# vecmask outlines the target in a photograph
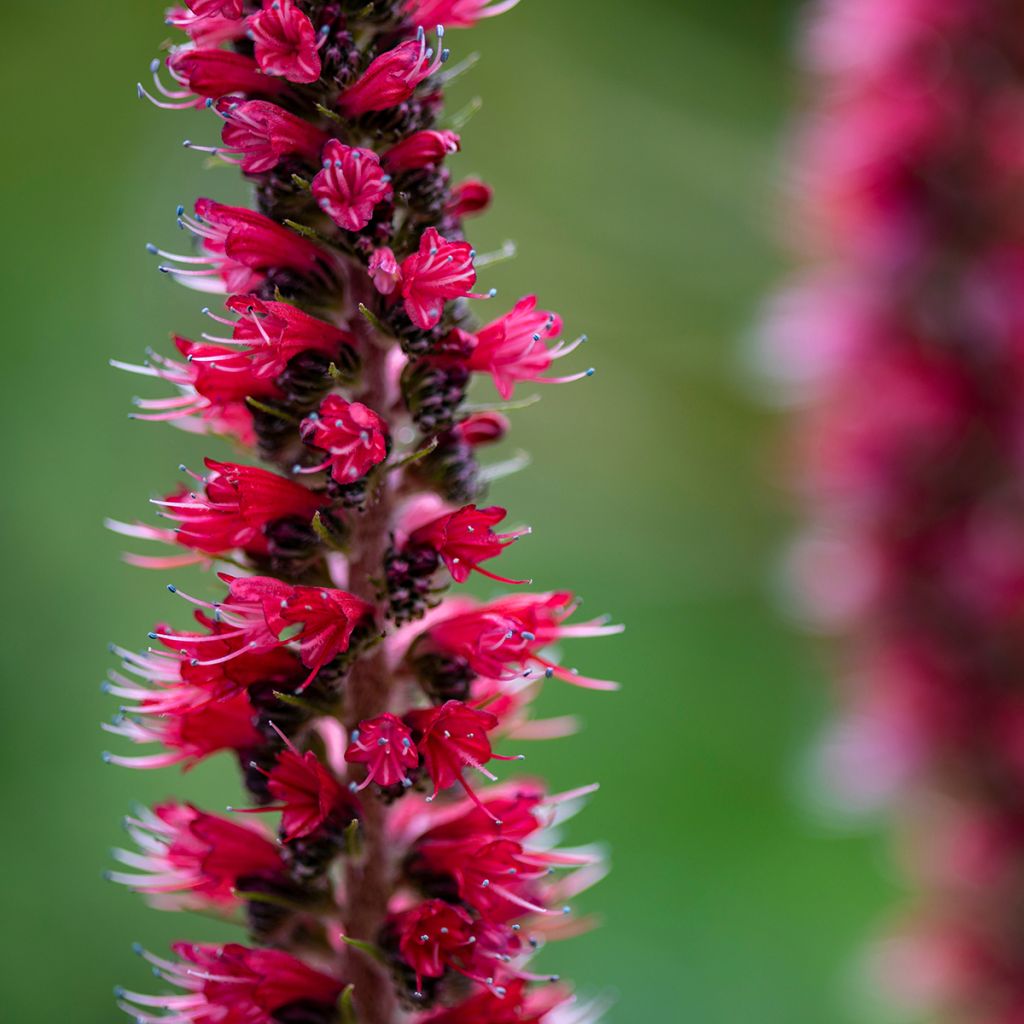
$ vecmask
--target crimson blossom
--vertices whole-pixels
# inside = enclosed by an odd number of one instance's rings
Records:
[[[595,786],[555,795],[537,780],[506,777],[522,742],[566,735],[574,718],[535,720],[529,709],[547,678],[602,691],[616,685],[561,666],[555,644],[620,631],[603,620],[571,621],[579,602],[569,591],[529,594],[501,568],[503,551],[530,532],[481,499],[502,467],[480,467],[477,451],[502,440],[510,427],[502,409],[518,385],[579,379],[592,370],[552,378],[548,368],[582,341],[561,340],[562,320],[529,297],[478,319],[473,304],[495,296],[478,284],[478,260],[463,223],[489,206],[492,190],[478,178],[453,183],[446,163],[463,142],[443,116],[443,88],[450,76],[444,26],[461,29],[516,6],[512,0],[187,0],[166,19],[188,37],[152,65],[153,85],[138,91],[160,108],[207,110],[221,143],[187,146],[240,169],[253,188],[253,209],[202,198],[176,219],[195,246],[182,254],[149,244],[161,273],[212,298],[200,336],[173,338],[176,352],[118,366],[166,388],[136,399],[136,418],[226,440],[231,444],[152,501],[159,520],[110,521],[130,542],[129,563],[161,572],[193,565],[205,575],[184,590],[168,582],[169,602],[193,621],[153,625],[148,649],[112,648],[121,663],[104,688],[123,704],[107,732],[143,749],[108,752],[106,761],[135,769],[188,768],[211,757],[229,755],[239,763],[247,799],[217,815],[178,798],[137,810],[124,822],[135,848],[118,849],[112,878],[162,908],[218,915],[247,929],[246,943],[173,945],[170,957],[139,950],[172,992],[117,991],[122,1009],[146,1024],[589,1024],[601,1010],[529,963],[538,948],[585,928],[571,904],[604,873],[596,849],[559,850],[549,829],[572,813]],[[488,602],[448,591],[472,578],[517,588]],[[477,374],[497,404],[472,408],[465,395]]]
[[[976,1024],[1017,1024],[1024,1019],[1024,594],[1024,26],[1020,4],[1001,0],[821,0],[804,51],[814,76],[814,104],[801,139],[797,172],[804,241],[815,266],[780,299],[768,333],[768,363],[805,407],[798,452],[811,520],[791,559],[796,593],[808,617],[842,637],[844,715],[822,745],[826,775],[847,800],[862,808],[893,806],[915,899],[870,960],[889,991],[919,1018]]]

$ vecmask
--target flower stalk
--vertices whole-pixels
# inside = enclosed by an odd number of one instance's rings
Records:
[[[814,625],[841,635],[845,711],[822,747],[826,776],[849,806],[893,809],[915,904],[872,958],[888,993],[915,1015],[982,1024],[1011,1024],[1024,1011],[1024,959],[1020,939],[1024,830],[1021,677],[1024,665],[1021,601],[1024,560],[1021,411],[1024,173],[1024,42],[1017,5],[991,0],[822,0],[810,25],[805,53],[814,77],[814,103],[801,137],[797,183],[803,213],[800,241],[813,266],[779,301],[768,331],[768,366],[804,406],[799,455],[811,522],[793,552],[792,569],[801,610]]]

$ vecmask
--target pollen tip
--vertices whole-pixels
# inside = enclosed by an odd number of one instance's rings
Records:
[[[138,99],[142,100],[145,96],[145,92],[143,87],[141,83],[137,83],[137,95]]]
[[[136,941],[131,944],[131,949],[133,953],[140,956],[144,955],[145,951],[144,947],[141,943]]]
[[[594,375],[596,371],[594,367],[586,369],[585,376],[590,377]]]
[[[118,985],[113,987],[113,994],[115,998],[120,999],[124,997],[126,991],[123,986]]]
[[[149,639],[154,640],[158,638],[156,633],[154,632],[150,632],[146,635]]]
[[[102,879],[105,881],[112,881],[112,872],[109,870],[104,870],[101,874]]]
[[[161,63],[159,58],[153,58],[150,63],[149,67],[151,72],[156,72],[160,67],[160,63]]]
[[[177,593],[177,587],[173,584],[167,584],[167,590],[173,594]]]
[[[185,208],[183,204],[178,204],[176,207],[176,216],[180,218],[184,214]]]
[[[101,760],[105,763],[110,763],[112,759],[113,755],[108,751],[103,751],[101,755]]]
[[[147,252],[154,255],[158,253],[157,247],[152,243],[146,243],[145,246]]]

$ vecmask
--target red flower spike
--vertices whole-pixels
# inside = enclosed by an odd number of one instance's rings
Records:
[[[294,1003],[310,1004],[324,1011],[332,1011],[344,987],[343,983],[281,950],[248,948],[237,944],[218,946],[177,943],[171,947],[179,960],[175,962],[142,953],[159,977],[182,990],[182,994],[153,996],[117,989],[119,1006],[137,1020],[149,1022],[165,1021],[183,1024],[275,1024],[277,1012]],[[161,1017],[153,1016],[153,1009],[166,1011]]]
[[[310,19],[290,0],[263,0],[263,8],[247,20],[254,45],[255,59],[262,71],[269,75],[280,76],[299,85],[317,82],[321,74],[321,62],[318,50],[320,41]]]
[[[369,223],[378,204],[391,197],[392,193],[389,176],[381,169],[380,158],[373,150],[346,145],[332,138],[323,149],[322,168],[312,180],[312,192],[322,210],[340,227],[348,231],[359,231]]]
[[[306,121],[272,103],[260,100],[240,101],[227,97],[216,101],[216,110],[225,121],[221,136],[223,147],[213,151],[223,159],[239,163],[245,174],[263,174],[273,169],[286,157],[299,157],[311,163],[317,161],[327,138],[326,134]]]
[[[418,85],[438,70],[447,57],[447,51],[442,49],[443,33],[439,23],[435,23],[438,27],[437,54],[427,47],[425,32],[421,28],[415,40],[408,40],[375,58],[360,78],[340,96],[338,110],[346,117],[355,118],[372,111],[386,110],[410,99]]]
[[[438,899],[433,899],[420,904],[392,917],[388,925],[397,937],[399,954],[416,975],[418,993],[423,991],[423,978],[441,978],[447,968],[472,958],[474,941],[472,919],[466,911]]]
[[[448,130],[422,130],[413,133],[384,153],[381,161],[390,173],[395,173],[422,168],[442,162],[447,155],[460,151],[460,138],[455,132]]]
[[[442,516],[416,529],[410,536],[410,545],[429,547],[438,553],[456,583],[465,583],[473,570],[497,581],[512,584],[530,583],[529,580],[510,580],[480,568],[479,562],[496,557],[512,542],[531,531],[524,529],[500,535],[493,532],[493,527],[506,517],[506,510],[497,506],[481,509],[474,505],[468,505],[456,511]]]
[[[478,179],[468,179],[454,188],[446,210],[451,216],[459,219],[480,214],[488,208],[493,198],[493,190],[483,182]]]
[[[115,849],[113,857],[134,871],[108,872],[109,879],[159,899],[159,905],[175,909],[206,905],[228,906],[237,902],[235,891],[239,878],[284,876],[286,870],[277,847],[261,829],[202,812],[191,805],[168,802],[149,810],[144,808],[125,821],[125,827],[142,853]]]
[[[476,281],[476,272],[473,264],[474,250],[464,241],[450,242],[441,237],[434,227],[426,230],[421,238],[418,251],[407,257],[401,265],[402,291],[406,312],[415,325],[425,330],[436,326],[441,320],[445,301],[466,297],[484,297],[471,295],[471,291]]]
[[[558,910],[602,875],[595,857],[557,852],[545,831],[571,815],[585,790],[550,797],[537,780],[495,782],[495,740],[564,736],[573,719],[530,720],[531,704],[547,674],[595,688],[613,687],[553,664],[547,648],[564,639],[618,631],[601,620],[569,625],[575,602],[569,593],[526,595],[485,603],[448,591],[475,572],[507,584],[494,559],[523,532],[508,529],[505,509],[474,504],[499,467],[484,468],[477,457],[510,430],[506,417],[464,405],[474,374],[489,374],[503,396],[525,381],[548,381],[554,359],[573,349],[559,342],[561,322],[529,298],[472,334],[466,299],[483,299],[463,220],[488,208],[492,189],[473,177],[454,187],[446,162],[462,146],[458,133],[441,129],[447,82],[444,25],[464,27],[513,7],[516,0],[399,0],[385,5],[284,0],[174,0],[166,21],[185,34],[153,71],[152,101],[165,108],[208,107],[220,117],[216,147],[193,146],[240,168],[257,190],[249,209],[202,199],[177,224],[190,235],[179,255],[149,246],[164,273],[194,290],[224,296],[225,309],[202,310],[214,327],[126,370],[158,380],[164,392],[136,399],[136,418],[229,437],[249,451],[207,466],[158,504],[167,522],[110,524],[127,536],[171,545],[155,557],[128,556],[135,565],[238,564],[238,574],[219,573],[221,601],[179,593],[194,620],[156,625],[143,652],[113,648],[120,662],[105,688],[123,707],[110,732],[159,752],[107,759],[140,768],[194,764],[222,750],[238,760],[249,805],[230,821],[175,801],[134,813],[114,877],[159,907],[242,915],[258,947],[178,944],[169,959],[146,958],[176,989],[164,997],[119,991],[119,1004],[141,1024],[318,1024],[344,1016],[393,1024],[596,1024],[599,1007],[567,1007],[568,994],[526,964],[541,943],[566,937],[584,925]],[[396,969],[356,971],[363,955],[377,947]],[[263,811],[281,815],[273,836],[249,825]],[[1008,621],[1014,592],[1011,569],[1002,590]],[[332,972],[351,962],[354,984]],[[356,824],[360,848],[343,857]],[[471,768],[496,784],[473,782]]]
[[[337,395],[329,395],[321,404],[319,410],[301,423],[300,434],[305,443],[329,453],[329,458],[311,467],[296,467],[296,471],[302,473],[315,473],[329,469],[334,480],[343,485],[351,484],[363,478],[375,467],[387,458],[389,443],[387,423],[371,409],[359,402],[349,402]]]
[[[475,25],[479,19],[495,16],[510,10],[518,4],[519,0],[449,0],[406,0],[406,11],[413,23],[428,29],[440,23],[450,28],[469,28]]]
[[[400,785],[410,786],[409,773],[419,765],[419,754],[409,729],[398,717],[388,712],[374,718],[360,722],[358,729],[351,734],[350,742],[345,754],[346,761],[353,764],[363,764],[367,766],[367,777],[356,789],[363,789],[372,782],[384,788]]]
[[[458,783],[470,798],[487,814],[487,810],[465,779],[464,769],[471,766],[493,782],[497,778],[484,767],[490,759],[511,761],[523,759],[521,755],[507,756],[493,754],[487,732],[498,726],[498,719],[488,712],[470,708],[460,701],[451,700],[439,707],[410,711],[405,720],[418,735],[417,747],[424,760],[426,770],[434,784],[432,799],[436,798],[440,791]]]

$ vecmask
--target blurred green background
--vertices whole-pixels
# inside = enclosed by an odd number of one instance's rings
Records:
[[[775,421],[752,401],[738,354],[762,296],[784,271],[773,241],[781,134],[794,93],[789,67],[795,4],[769,0],[525,0],[517,11],[452,38],[456,58],[477,48],[485,59],[455,90],[454,107],[479,92],[485,108],[467,127],[456,170],[483,174],[498,190],[493,214],[473,226],[481,252],[517,238],[521,256],[484,273],[504,304],[529,290],[566,316],[568,331],[587,331],[594,380],[544,391],[542,404],[515,416],[514,443],[534,452],[535,464],[492,494],[535,528],[505,568],[534,575],[540,587],[574,586],[593,610],[629,623],[625,637],[574,645],[566,657],[583,670],[625,681],[618,696],[550,688],[548,708],[579,710],[588,725],[581,736],[530,751],[531,765],[565,788],[600,779],[604,788],[573,826],[571,840],[607,839],[614,851],[614,873],[585,903],[605,916],[605,928],[548,952],[548,966],[577,979],[583,992],[617,995],[611,1021],[802,1024],[862,1019],[848,986],[849,961],[893,896],[877,837],[828,829],[802,808],[794,779],[827,701],[817,660],[774,610],[769,579],[787,526]],[[6,711],[3,720],[2,959],[8,974],[0,1018],[21,1023],[115,1021],[112,984],[150,984],[129,943],[214,935],[213,924],[155,912],[100,877],[130,801],[182,794],[219,808],[236,792],[227,764],[208,765],[183,779],[173,772],[134,773],[101,764],[99,722],[115,709],[98,691],[110,640],[142,645],[152,619],[180,612],[155,576],[121,565],[118,540],[102,531],[101,517],[144,515],[146,497],[167,487],[182,459],[196,464],[205,445],[169,428],[127,422],[128,402],[141,383],[106,367],[107,357],[136,358],[146,345],[165,346],[169,330],[198,331],[202,301],[158,274],[142,243],[177,243],[173,208],[201,193],[228,200],[243,195],[233,170],[202,170],[202,158],[180,148],[182,138],[215,141],[212,116],[160,111],[136,101],[133,86],[165,35],[159,2],[4,0],[2,33],[4,262],[4,565]]]

